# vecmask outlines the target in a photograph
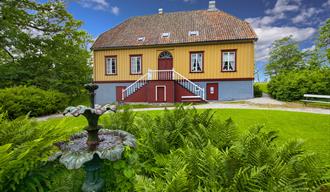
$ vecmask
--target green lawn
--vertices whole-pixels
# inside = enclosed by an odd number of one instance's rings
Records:
[[[231,109],[219,109],[215,111],[215,118],[222,120],[224,120],[231,117],[239,129],[243,132],[249,129],[250,127],[258,125],[263,125],[266,130],[272,130],[279,131],[279,142],[281,142],[292,139],[302,139],[305,141],[305,145],[308,152],[315,152],[319,154],[323,163],[330,165],[330,115],[313,114],[309,113],[293,112],[266,110]],[[75,126],[79,126],[84,127],[87,123],[82,117],[76,118],[69,117],[71,118],[66,118],[65,122],[62,122],[64,126],[70,127]],[[151,114],[152,116],[160,114],[162,111],[150,111],[146,112],[138,112],[139,116],[145,113]],[[60,122],[60,119],[53,119],[48,121]],[[105,114],[102,118],[106,118]],[[100,122],[102,122],[101,118]]]

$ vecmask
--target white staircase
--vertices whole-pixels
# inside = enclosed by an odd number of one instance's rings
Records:
[[[191,81],[173,69],[171,70],[150,70],[150,68],[146,74],[145,74],[139,79],[122,91],[122,100],[123,100],[134,93],[138,90],[144,86],[151,80],[173,80],[188,90],[196,96],[196,98],[201,98],[199,99],[205,100],[205,93],[204,88],[202,88]]]

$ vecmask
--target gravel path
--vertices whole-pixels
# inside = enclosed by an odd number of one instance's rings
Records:
[[[302,108],[291,108],[278,106],[278,107],[273,106],[271,107],[265,107],[249,104],[239,104],[231,103],[233,104],[227,103],[210,103],[206,104],[196,105],[194,107],[197,109],[247,109],[266,110],[278,110],[283,111],[302,112],[320,114],[326,114],[330,115],[330,109],[312,108],[308,107]],[[133,111],[148,111],[159,110],[163,110],[166,108],[143,108],[141,109],[133,109]],[[173,107],[167,107],[167,109],[171,110],[175,108]]]
[[[285,106],[285,102],[278,101],[269,97],[267,94],[263,94],[263,96],[259,98],[255,98],[247,100],[238,101],[232,102],[234,103],[218,102],[212,102],[205,104],[195,105],[194,107],[197,109],[246,109],[267,110],[276,110],[285,111],[300,112],[320,114],[325,114],[330,115],[330,109],[317,108],[307,107],[289,107]],[[162,110],[167,109],[172,110],[176,107],[159,107],[157,108],[145,108],[133,109],[133,111],[149,111]],[[59,118],[64,116],[61,114],[54,114],[52,115],[44,116],[40,117],[36,117],[37,121],[42,121],[54,118]],[[185,107],[189,109],[189,106]]]

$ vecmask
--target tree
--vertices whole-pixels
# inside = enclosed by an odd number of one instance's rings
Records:
[[[319,36],[317,42],[317,47],[325,51],[327,59],[330,64],[330,17],[321,28],[320,26],[319,32]]]
[[[277,74],[289,71],[299,69],[304,67],[303,60],[303,55],[299,49],[297,42],[296,42],[292,39],[292,35],[275,41],[273,42],[272,47],[270,53],[270,57],[267,65],[266,66],[266,74],[271,75],[269,76],[277,75]]]
[[[66,10],[62,1],[58,0],[51,0],[45,3],[39,3],[39,1],[29,0],[2,0],[0,3],[0,71],[0,87],[4,87],[20,85],[34,85],[46,89],[56,89],[71,94],[79,93],[79,86],[91,80],[91,68],[88,63],[90,56],[87,46],[91,38],[87,33],[79,29],[83,22],[74,19]]]

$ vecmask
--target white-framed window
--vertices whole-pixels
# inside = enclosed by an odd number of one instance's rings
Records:
[[[190,36],[199,36],[199,31],[189,31],[188,34]]]
[[[136,40],[141,41],[145,41],[145,37],[138,37],[138,39]]]
[[[134,56],[130,56],[130,65],[131,63],[130,70],[131,74],[141,74],[142,72],[142,55],[132,55]]]
[[[225,72],[236,71],[236,50],[231,50],[229,51],[222,51],[222,59],[221,70]]]
[[[190,55],[190,72],[203,72],[203,52],[191,52]]]
[[[115,56],[109,56],[111,57],[106,57],[106,75],[113,75],[117,74],[117,57]]]
[[[167,33],[162,33],[161,37],[163,38],[168,37],[170,37],[170,32],[165,32]]]

